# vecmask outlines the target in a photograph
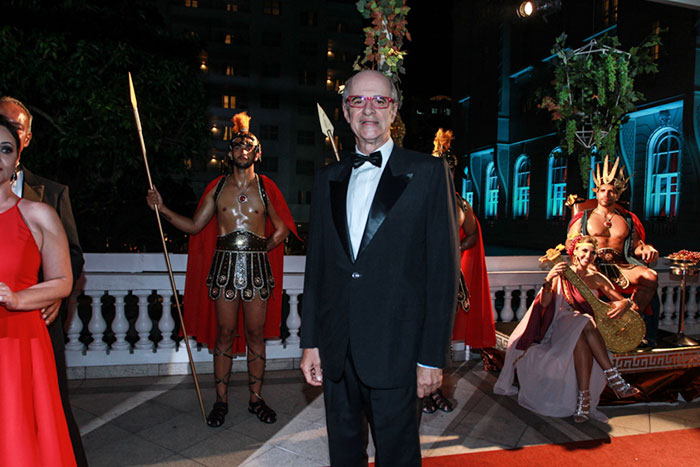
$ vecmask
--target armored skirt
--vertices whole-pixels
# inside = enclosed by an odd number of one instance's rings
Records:
[[[239,295],[246,302],[253,300],[256,294],[263,300],[267,300],[270,296],[275,285],[267,252],[267,239],[245,230],[236,230],[225,235],[217,237],[216,247],[209,273],[206,280],[210,299],[216,300],[223,294],[224,299],[231,301],[235,300]]]

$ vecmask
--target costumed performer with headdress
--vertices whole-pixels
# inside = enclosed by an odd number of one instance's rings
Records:
[[[564,275],[568,263],[561,261],[549,270],[543,285],[527,312],[510,336],[503,368],[494,388],[495,394],[508,395],[518,394],[518,401],[521,406],[545,416],[566,417],[573,415],[574,422],[581,423],[592,417],[606,423],[608,418],[596,408],[606,383],[620,399],[637,395],[640,391],[626,382],[612,364],[603,339],[595,323],[592,308],[577,289]],[[620,294],[606,277],[590,267],[595,259],[597,246],[595,237],[582,236],[574,240],[571,268],[591,290],[598,290],[612,300],[608,317],[615,318],[634,307],[634,303]],[[520,389],[513,385],[516,369]]]
[[[615,204],[628,186],[629,178],[624,176],[624,166],[620,166],[619,156],[612,166],[606,154],[601,172],[600,164],[596,164],[593,174],[597,204],[595,208],[581,211],[574,216],[569,225],[567,248],[571,248],[572,240],[580,235],[590,235],[596,238],[598,245],[597,258],[594,266],[613,283],[619,292],[632,295],[632,299],[638,306],[647,324],[647,337],[654,346],[656,339],[656,330],[658,326],[658,314],[654,317],[650,304],[657,293],[658,279],[657,272],[647,266],[658,259],[658,251],[646,241],[645,231],[639,218],[633,213]]]
[[[480,225],[469,203],[456,192],[458,212],[457,216],[460,227],[460,257],[461,267],[457,305],[452,336],[452,341],[463,341],[472,348],[484,348],[494,346],[496,342],[495,329],[482,237]],[[453,177],[458,165],[458,159],[450,149],[453,138],[453,131],[440,128],[435,135],[432,155],[445,159],[451,170]],[[454,407],[440,389],[423,399],[423,412],[432,413],[439,409],[446,412],[452,411]]]
[[[186,327],[197,340],[213,349],[216,402],[206,421],[213,427],[222,426],[228,411],[227,393],[233,356],[247,350],[247,358],[250,396],[248,410],[265,423],[276,422],[276,413],[266,404],[261,395],[265,364],[265,338],[280,337],[283,260],[283,243],[290,231],[296,233],[295,225],[288,207],[278,187],[267,177],[255,173],[253,164],[261,160],[261,146],[256,136],[248,130],[250,118],[245,112],[234,116],[234,127],[228,153],[230,173],[219,177],[208,185],[192,218],[184,217],[167,208],[155,188],[148,192],[147,201],[152,210],[157,204],[161,215],[177,228],[190,235],[184,302]],[[242,317],[245,332],[236,333]]]

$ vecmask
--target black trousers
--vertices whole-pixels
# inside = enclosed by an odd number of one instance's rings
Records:
[[[79,429],[73,416],[69,400],[65,356],[65,339],[63,329],[63,321],[60,312],[55,321],[47,327],[51,340],[53,348],[58,378],[58,382],[62,403],[76,461],[78,467],[84,467],[88,465],[81,438]]]
[[[343,376],[339,381],[324,380],[324,397],[329,444],[330,459],[332,467],[343,466],[366,466],[368,462],[367,450],[368,440],[367,423],[372,431],[372,437],[376,449],[375,460],[376,466],[421,466],[421,454],[419,436],[420,399],[416,397],[416,382],[407,387],[384,389],[368,387],[360,381],[348,349]]]

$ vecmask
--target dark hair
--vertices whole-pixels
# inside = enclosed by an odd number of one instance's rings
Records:
[[[16,128],[12,122],[4,116],[0,114],[0,126],[7,128],[10,133],[15,140],[16,148],[17,153],[19,154],[20,148],[20,142],[18,133]]]

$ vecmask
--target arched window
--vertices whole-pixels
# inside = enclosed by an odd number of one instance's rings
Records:
[[[530,171],[530,159],[527,155],[522,155],[516,160],[515,167],[513,197],[513,214],[514,218],[527,218],[529,213]]]
[[[499,189],[498,180],[494,164],[495,163],[491,162],[487,166],[486,172],[485,209],[485,217],[490,219],[497,218],[498,198],[498,193]]]
[[[673,128],[666,127],[658,130],[651,136],[650,140],[647,167],[646,194],[646,203],[645,210],[647,217],[659,217],[674,218],[677,213],[679,188],[681,141],[679,132]]]
[[[464,171],[464,177],[462,181],[462,198],[466,200],[469,204],[473,206],[473,198],[474,194],[473,189],[473,183],[469,174],[469,168],[465,166]]]
[[[567,166],[565,157],[555,157],[556,149],[549,155],[548,172],[548,213],[547,217],[550,219],[564,217],[564,210],[566,195]]]

